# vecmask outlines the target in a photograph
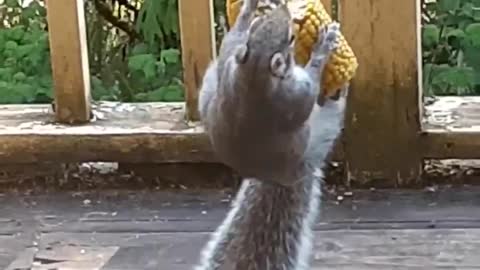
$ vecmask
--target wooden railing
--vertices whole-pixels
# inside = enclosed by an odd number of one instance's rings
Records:
[[[8,107],[7,111],[12,115],[16,112],[23,117],[12,125],[11,131],[0,135],[0,163],[29,163],[41,161],[54,161],[69,162],[84,161],[155,162],[215,162],[209,144],[198,123],[197,106],[198,89],[204,72],[209,62],[215,55],[212,0],[179,0],[179,5],[186,104],[130,104],[131,109],[123,111],[118,103],[114,109],[102,104],[92,109],[89,91],[90,86],[83,5],[83,0],[47,0],[47,7],[56,105],[55,120],[65,125],[33,124],[25,128],[25,123],[31,121],[33,116],[47,121],[50,116],[45,106],[38,106],[33,115],[20,110],[27,107]],[[422,129],[421,82],[420,62],[421,58],[419,0],[377,0],[373,1],[357,0],[339,0],[338,19],[341,23],[343,32],[358,57],[359,70],[352,84],[345,130],[336,152],[336,158],[344,161],[347,180],[365,183],[374,180],[383,180],[385,185],[404,185],[418,182],[422,172],[423,158],[480,158],[480,137],[478,133],[465,131],[450,133]],[[89,123],[93,112],[103,112],[103,118]],[[322,0],[327,7],[331,7],[331,0]],[[68,124],[88,123],[82,126]]]

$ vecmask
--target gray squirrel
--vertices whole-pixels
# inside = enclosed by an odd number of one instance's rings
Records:
[[[245,0],[235,23],[223,39],[218,58],[211,63],[204,76],[199,98],[199,113],[214,150],[220,160],[238,172],[244,179],[227,216],[202,251],[201,260],[194,270],[304,270],[309,266],[312,243],[312,227],[318,215],[325,161],[342,129],[344,117],[348,85],[341,89],[338,99],[328,98],[319,106],[321,74],[332,53],[338,46],[339,24],[335,22],[324,27],[312,51],[310,60],[305,67],[298,66],[293,57],[293,27],[290,13],[284,4],[265,15],[253,18],[259,0]]]

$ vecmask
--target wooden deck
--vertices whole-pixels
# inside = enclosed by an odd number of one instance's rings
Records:
[[[437,97],[435,101],[425,106],[425,116],[423,120],[423,128],[429,131],[468,132],[480,132],[480,97],[476,96],[466,97],[448,96],[446,97]]]
[[[19,194],[3,193],[0,199],[0,269],[20,269],[45,270],[58,269],[145,270],[154,269],[187,270],[197,261],[199,250],[206,240],[210,231],[214,230],[225,214],[230,198],[229,192],[220,191],[198,192],[103,191],[101,192],[30,194]],[[316,224],[314,260],[312,270],[337,269],[352,270],[383,269],[480,269],[480,259],[477,254],[480,247],[480,188],[465,187],[465,188],[416,191],[391,191],[385,190],[355,191],[339,201],[338,194],[329,193],[324,199],[321,221]]]
[[[180,161],[201,162],[213,162],[208,139],[202,134],[203,128],[196,122],[189,122],[184,119],[185,107],[184,103],[134,103],[98,102],[92,106],[93,121],[84,125],[67,125],[56,123],[51,106],[47,104],[37,105],[0,105],[0,139],[3,143],[0,147],[0,163],[34,163],[46,161],[57,162],[109,161],[120,162],[176,162]]]

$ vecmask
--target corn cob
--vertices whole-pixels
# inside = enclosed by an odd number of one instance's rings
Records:
[[[329,15],[320,0],[287,0],[287,5],[293,16],[295,28],[295,58],[297,63],[304,66],[308,61],[314,44],[318,37],[319,28],[333,21]],[[322,79],[322,85],[326,95],[329,96],[335,94],[337,89],[339,89],[353,78],[358,66],[357,60],[351,48],[348,44],[343,35],[340,35],[339,46],[331,58],[325,69]],[[240,10],[243,0],[227,0],[226,6],[227,8],[227,19],[229,26],[234,23]]]

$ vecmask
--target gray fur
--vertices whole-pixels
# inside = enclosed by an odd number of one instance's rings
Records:
[[[275,43],[271,46],[247,46],[248,53],[245,61],[237,54],[244,45],[253,40],[250,35],[257,33],[265,33],[270,18],[266,17],[249,27],[239,19],[225,38],[217,61],[212,62],[204,77],[199,99],[199,111],[207,133],[219,158],[241,174],[245,179],[233,203],[231,209],[202,252],[201,260],[194,270],[306,270],[309,266],[312,241],[312,226],[318,215],[320,204],[322,172],[326,159],[343,127],[347,86],[342,90],[342,94],[338,100],[329,99],[321,106],[316,103],[320,90],[321,75],[330,54],[337,47],[338,24],[333,23],[326,29],[314,48],[310,61],[305,68],[296,66],[288,46],[282,46],[285,42]],[[284,65],[286,76],[277,76],[275,72],[269,72],[270,58],[263,57],[271,52],[272,47],[286,55]],[[269,42],[280,39],[289,29],[284,20],[268,37],[254,36],[259,41]],[[251,19],[258,0],[246,0],[238,17]]]
[[[296,65],[293,56],[293,44],[289,43],[292,27],[290,20],[284,18],[289,16],[287,8],[282,5],[269,15],[262,17],[249,26],[258,0],[246,0],[235,23],[222,42],[218,59],[209,66],[200,89],[199,108],[200,116],[217,157],[244,177],[261,179],[265,181],[290,186],[302,167],[302,161],[307,150],[311,129],[307,121],[320,92],[320,77],[331,53],[337,46],[338,24],[334,23],[325,29],[312,53],[311,59],[305,68]],[[286,70],[284,76],[276,76],[270,69],[272,57],[276,53],[283,55],[285,62],[278,68]],[[238,56],[246,46],[247,58],[245,62],[239,62]]]
[[[282,186],[254,179],[245,179],[238,193],[226,218],[213,235],[209,242],[202,252],[200,262],[194,270],[304,270],[308,269],[310,262],[312,242],[313,238],[312,227],[319,214],[321,192],[322,170],[326,159],[343,127],[343,120],[345,108],[346,86],[343,94],[338,101],[328,99],[323,107],[316,105],[309,120],[314,130],[303,165],[304,176],[300,178],[291,186]]]

